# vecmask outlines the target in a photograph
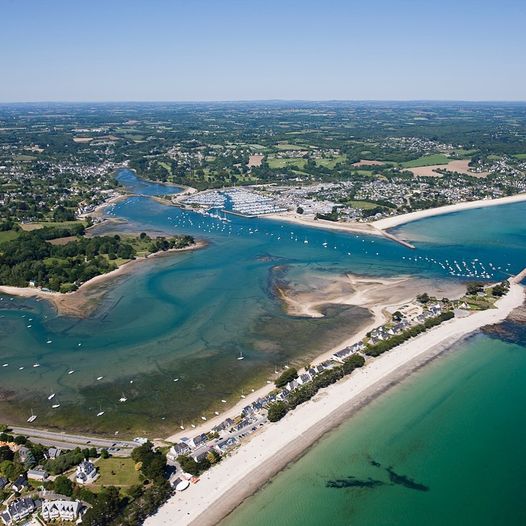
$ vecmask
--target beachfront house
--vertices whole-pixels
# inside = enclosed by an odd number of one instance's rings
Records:
[[[29,496],[24,498],[19,498],[10,503],[5,511],[1,513],[0,517],[5,526],[10,526],[24,519],[33,513],[36,508],[36,504]]]
[[[92,462],[86,460],[81,462],[77,467],[75,479],[78,484],[89,484],[95,481],[98,475],[97,470],[95,466]]]
[[[194,461],[198,463],[206,458],[211,450],[211,448],[207,446],[202,446],[194,451],[191,455],[191,457]]]
[[[42,503],[42,511],[41,509],[42,518],[47,522],[60,520],[63,521],[77,521],[79,518],[81,513],[82,505],[80,501],[58,500],[47,500]]]
[[[203,433],[204,434],[197,435],[196,437],[189,439],[182,439],[190,448],[194,449],[206,443],[208,439],[207,435]]]
[[[188,454],[191,450],[189,446],[182,442],[180,442],[173,445],[170,449],[167,454],[167,460],[172,462],[176,461],[179,456]]]

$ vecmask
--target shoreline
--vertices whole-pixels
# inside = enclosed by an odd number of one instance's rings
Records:
[[[46,300],[52,303],[59,314],[78,316],[83,316],[86,314],[87,300],[86,294],[97,285],[101,285],[121,275],[128,274],[134,267],[152,259],[173,254],[198,250],[207,246],[207,243],[203,240],[197,240],[194,244],[183,248],[175,248],[154,253],[146,257],[139,257],[123,264],[116,269],[106,273],[98,275],[83,283],[76,291],[65,293],[50,291],[44,291],[40,288],[24,287],[18,287],[6,285],[0,285],[0,294],[24,298],[37,298]]]
[[[383,231],[408,223],[420,220],[421,219],[458,212],[466,210],[517,203],[526,201],[526,193],[522,193],[495,199],[484,199],[473,201],[469,201],[413,212],[385,218],[369,223],[377,229]]]
[[[356,371],[348,378],[321,391],[311,400],[299,406],[279,422],[268,425],[221,462],[201,476],[199,483],[183,493],[177,493],[152,516],[147,519],[145,525],[156,526],[173,523],[204,526],[217,524],[272,477],[300,456],[327,432],[345,421],[357,408],[362,407],[381,393],[405,378],[417,366],[448,349],[452,345],[485,326],[501,322],[516,308],[522,305],[524,300],[524,288],[512,279],[508,294],[496,302],[497,308],[476,312],[464,318],[454,318],[400,345],[377,358],[370,360],[363,368]]]

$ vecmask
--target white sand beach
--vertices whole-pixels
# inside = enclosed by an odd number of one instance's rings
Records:
[[[328,431],[347,419],[354,411],[407,375],[425,361],[438,354],[460,339],[484,326],[502,321],[516,308],[522,305],[524,300],[524,288],[513,279],[509,292],[496,302],[496,308],[471,314],[467,317],[452,319],[368,362],[366,366],[356,371],[348,378],[337,383],[322,391],[313,399],[297,408],[280,421],[266,426],[236,451],[203,475],[198,482],[183,493],[177,493],[153,516],[145,521],[146,526],[177,525],[214,526],[241,502],[297,457]]]
[[[426,218],[441,215],[472,209],[509,204],[526,201],[526,193],[494,199],[487,199],[465,202],[414,212],[403,214],[397,216],[389,217],[372,222],[371,225],[377,229],[382,230],[386,230],[404,224]]]

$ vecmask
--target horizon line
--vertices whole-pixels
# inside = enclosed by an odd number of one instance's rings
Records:
[[[466,103],[526,103],[526,99],[414,99],[304,99],[271,98],[271,99],[187,99],[176,100],[120,99],[94,100],[82,99],[84,100],[61,100],[57,99],[49,100],[2,101],[0,101],[0,105],[48,104],[135,104],[139,103],[150,104],[183,104],[242,103],[313,103],[377,103],[381,102],[388,103],[445,103],[449,102]]]

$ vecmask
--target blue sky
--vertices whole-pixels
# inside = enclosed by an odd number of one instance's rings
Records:
[[[490,100],[526,100],[526,0],[358,0],[265,0],[124,0],[0,0],[0,101],[223,100],[286,99],[406,100],[423,99]]]

